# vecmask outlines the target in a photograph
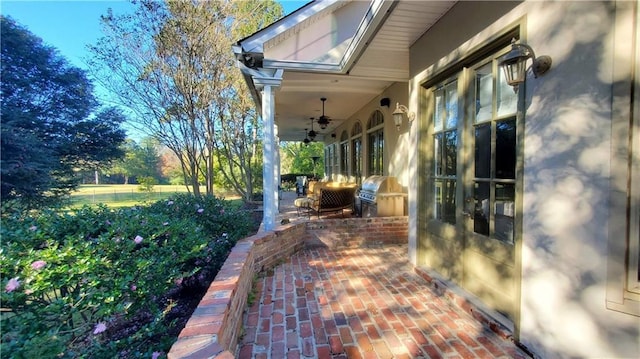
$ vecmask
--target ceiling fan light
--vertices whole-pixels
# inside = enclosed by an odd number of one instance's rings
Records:
[[[330,120],[328,116],[325,116],[324,105],[326,98],[322,97],[324,98],[321,98],[322,104],[322,116],[319,117],[317,121],[321,129],[326,129],[330,122]]]

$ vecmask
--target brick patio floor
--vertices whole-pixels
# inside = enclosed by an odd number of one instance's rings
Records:
[[[305,249],[260,278],[256,284],[257,297],[244,316],[244,336],[240,340],[236,357],[241,358],[437,358],[530,358],[510,341],[500,337],[430,289],[426,281],[415,273],[407,259],[407,245],[388,245],[368,248],[346,248],[333,250],[322,247]]]

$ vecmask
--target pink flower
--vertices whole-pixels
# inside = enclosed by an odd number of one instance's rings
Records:
[[[197,213],[203,213],[204,211],[204,209],[203,208],[199,208],[197,211]]]
[[[46,262],[42,260],[37,260],[39,261],[34,261],[31,265],[32,269],[37,270],[38,270],[46,266],[47,263]]]
[[[136,291],[137,287],[135,284],[132,284],[130,287],[130,288],[132,291]]]
[[[19,288],[20,284],[18,277],[14,277],[9,280],[5,287],[5,291],[8,293],[12,292],[18,288]]]
[[[142,239],[144,238],[139,235],[138,235],[134,238],[134,242],[137,244],[139,244],[144,240]]]
[[[225,211],[224,209],[221,209],[219,213],[222,215],[226,212]]]
[[[34,225],[33,224],[30,228],[29,226],[29,230],[32,231],[36,231],[38,227]]]
[[[106,325],[104,322],[101,322],[97,323],[94,329],[93,334],[95,335],[99,334],[103,332],[107,329]]]
[[[175,280],[175,284],[177,285],[181,285],[183,281],[183,278],[179,278]]]
[[[160,352],[154,351],[152,354],[152,359],[157,359],[164,353]]]

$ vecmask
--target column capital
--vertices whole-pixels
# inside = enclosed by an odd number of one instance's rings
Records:
[[[275,87],[279,87],[282,82],[282,78],[283,70],[281,69],[272,70],[268,69],[262,69],[251,75],[254,85],[258,89],[262,89],[266,86]]]

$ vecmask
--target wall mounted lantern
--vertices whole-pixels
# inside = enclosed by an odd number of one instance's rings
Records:
[[[532,62],[531,68],[535,78],[547,72],[551,66],[552,61],[550,56],[544,56],[536,57],[532,48],[525,44],[517,44],[515,37],[511,43],[512,47],[511,51],[499,59],[499,66],[503,68],[507,83],[515,88],[513,89],[517,91],[518,85],[524,82],[526,78],[527,67],[526,64],[528,59],[531,58]]]
[[[399,132],[405,113],[407,116],[410,124],[415,118],[415,113],[411,111],[405,106],[398,103],[397,103],[394,111],[392,115],[393,115],[393,119],[397,129]]]

